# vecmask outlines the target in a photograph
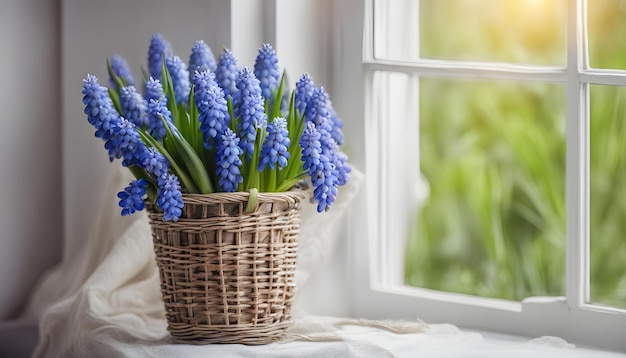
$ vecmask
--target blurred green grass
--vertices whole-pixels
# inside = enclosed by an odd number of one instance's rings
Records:
[[[559,84],[498,82],[424,78],[420,82],[420,156],[421,170],[430,187],[428,199],[420,209],[407,242],[405,276],[406,283],[415,286],[496,298],[519,300],[532,296],[565,294],[565,228],[566,212],[565,189],[565,87]],[[624,236],[626,232],[626,88],[594,85],[590,90],[590,214],[591,254],[590,260],[591,302],[626,307],[626,248]],[[421,50],[424,57],[504,61],[535,64],[562,65],[564,57],[564,15],[557,12],[565,1],[552,1],[542,17],[533,16],[531,29],[542,28],[545,34],[538,43],[535,35],[523,34],[524,8],[529,14],[537,12],[519,5],[515,10],[517,22],[512,25],[508,15],[486,17],[486,32],[476,31],[472,38],[463,35],[465,26],[473,26],[470,11],[482,12],[480,5],[493,8],[498,3],[491,0],[474,1],[471,8],[462,8],[469,1],[431,0],[421,4]],[[626,18],[623,1],[608,0],[589,4],[590,57],[592,66],[626,69]],[[546,0],[522,0],[537,6]],[[540,20],[551,21],[552,26],[541,26]],[[465,54],[466,48],[478,48],[477,52]]]

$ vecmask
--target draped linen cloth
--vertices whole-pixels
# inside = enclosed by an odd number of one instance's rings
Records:
[[[282,341],[263,346],[227,345],[199,345],[175,344],[168,332],[160,290],[160,280],[154,257],[150,227],[145,211],[121,218],[116,195],[132,179],[126,170],[120,168],[112,170],[107,184],[106,195],[91,234],[74,257],[66,257],[61,264],[46,275],[35,290],[24,316],[24,320],[39,320],[40,339],[33,357],[224,357],[362,357],[427,356],[431,354],[438,357],[471,356],[492,357],[524,357],[542,352],[552,356],[576,353],[566,341],[548,337],[504,346],[488,344],[481,334],[461,331],[455,326],[443,324],[429,326],[420,321],[376,321],[307,315],[298,305],[298,295],[296,291],[294,307],[294,324],[286,333]],[[364,176],[356,170],[349,184],[342,188],[337,201],[329,213],[317,214],[314,205],[304,205],[303,211],[297,272],[295,278],[298,289],[305,286],[311,273],[325,261],[341,237],[341,222],[353,198],[358,194]]]

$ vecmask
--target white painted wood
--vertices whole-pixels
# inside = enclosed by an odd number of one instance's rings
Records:
[[[589,242],[588,238],[589,230],[588,225],[589,185],[588,124],[588,86],[579,80],[579,69],[583,68],[582,61],[584,48],[578,40],[582,29],[580,24],[582,20],[577,0],[570,0],[568,4],[567,59],[568,65],[566,69],[566,134],[567,138],[566,167],[567,172],[566,179],[567,234],[566,257],[566,291],[567,301],[574,309],[578,309],[588,296],[588,280],[589,274],[588,262]]]
[[[332,57],[333,51],[332,42],[335,37],[335,29],[332,22],[332,1],[328,0],[275,0],[275,44],[280,66],[287,69],[289,84],[291,89],[295,88],[295,84],[303,73],[309,73],[312,77],[317,86],[322,86],[331,94],[331,100],[336,98],[333,90],[334,82],[332,76]]]
[[[448,322],[463,326],[533,337],[544,335],[556,335],[572,342],[626,352],[626,342],[623,338],[626,327],[626,310],[604,308],[586,304],[588,297],[588,167],[588,83],[625,85],[626,71],[587,69],[583,15],[581,8],[583,1],[573,0],[568,1],[568,64],[565,68],[434,60],[396,61],[375,59],[373,55],[372,12],[373,0],[363,3],[349,2],[354,14],[363,11],[365,25],[362,48],[342,48],[342,58],[353,58],[361,50],[363,62],[364,100],[354,98],[346,100],[353,108],[361,105],[365,107],[364,120],[350,116],[350,124],[363,127],[364,132],[357,132],[348,136],[364,153],[356,156],[356,165],[362,165],[366,174],[365,196],[354,211],[351,220],[354,315],[375,318],[420,318],[432,322]],[[409,287],[398,284],[398,272],[403,265],[403,257],[393,246],[400,244],[392,234],[396,230],[388,226],[408,224],[399,217],[395,207],[391,205],[394,191],[405,189],[389,180],[396,174],[390,161],[394,152],[395,142],[414,139],[414,134],[396,133],[392,137],[386,127],[392,124],[389,118],[380,118],[381,109],[388,105],[388,99],[374,91],[374,79],[376,71],[396,72],[431,77],[473,78],[565,84],[567,91],[567,227],[567,281],[566,297],[533,297],[520,302],[504,301]],[[355,92],[362,82],[357,81],[357,74],[348,72],[341,78],[355,84],[348,87]],[[364,24],[353,19],[342,24],[342,28],[356,28]],[[348,66],[339,64],[340,71],[348,71]]]

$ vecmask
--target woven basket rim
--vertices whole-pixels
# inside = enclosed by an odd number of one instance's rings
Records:
[[[198,194],[183,193],[182,197],[185,208],[194,207],[211,207],[217,205],[237,205],[246,207],[250,197],[250,192],[214,192],[216,193]],[[268,203],[272,203],[276,204],[281,203],[289,208],[294,208],[300,206],[300,204],[308,195],[305,187],[298,186],[284,192],[265,192],[256,194],[256,205],[248,212],[241,211],[240,214],[251,215],[258,215],[257,209],[262,206]],[[146,202],[145,206],[152,220],[157,218],[153,215],[161,215],[162,211],[155,203]],[[179,220],[184,221],[188,218],[181,217]]]
[[[247,192],[219,192],[203,194],[197,194],[183,193],[183,201],[186,202],[188,198],[197,203],[205,203],[210,204],[214,203],[235,202],[247,202],[249,198],[250,193],[246,191]],[[279,200],[304,200],[307,195],[305,189],[295,188],[284,192],[260,192],[256,195],[259,202],[263,202]]]

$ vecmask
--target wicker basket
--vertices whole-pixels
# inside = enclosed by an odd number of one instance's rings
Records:
[[[301,189],[283,193],[260,193],[257,197],[257,203],[252,212],[245,213],[249,196],[248,192],[182,195],[185,205],[179,222],[166,222],[162,220],[162,214],[153,207],[148,208],[157,263],[160,272],[162,297],[165,305],[168,329],[176,340],[186,343],[229,343],[264,344],[277,340],[291,323],[290,311],[293,296],[301,202],[306,197]]]

